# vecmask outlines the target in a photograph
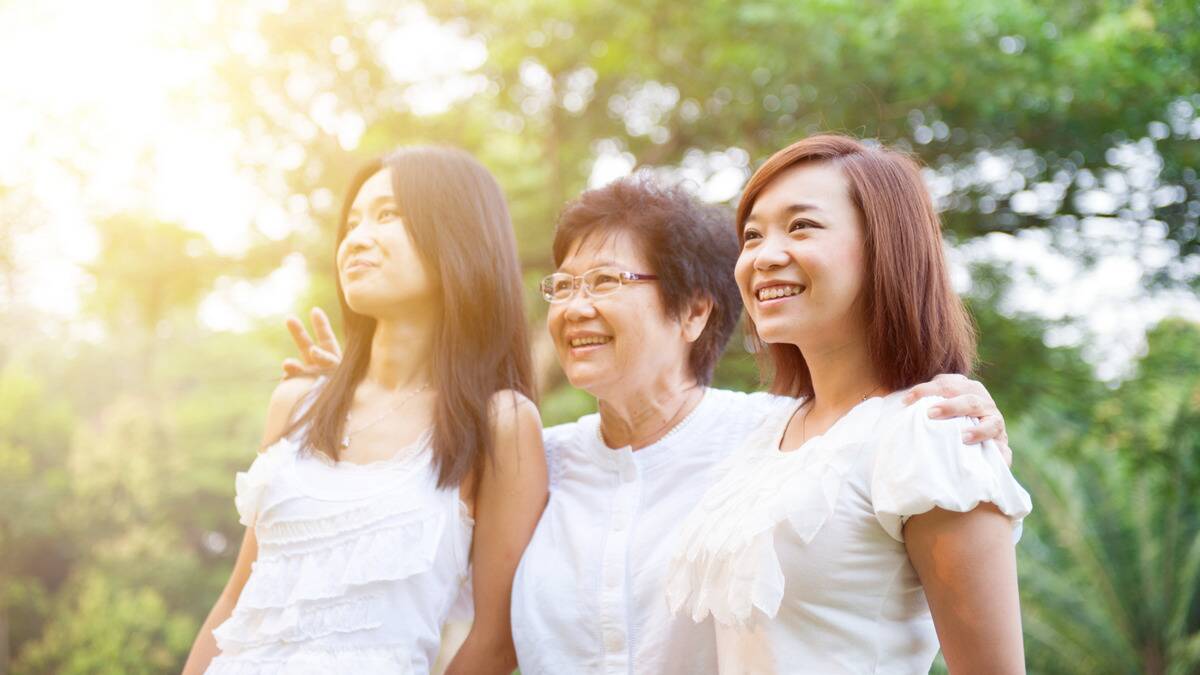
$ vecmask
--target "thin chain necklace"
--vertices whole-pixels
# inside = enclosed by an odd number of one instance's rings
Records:
[[[660,443],[678,432],[696,413],[700,405],[696,405],[689,413],[676,423],[664,434],[648,445]],[[685,409],[692,399],[690,395],[681,405],[654,434],[646,438],[655,438],[665,428]],[[602,425],[597,425],[597,435],[601,441],[607,446],[608,442],[604,439]],[[705,387],[699,387],[701,400],[706,390]]]
[[[801,420],[801,445],[808,441],[808,437],[806,431],[806,423],[808,414],[812,411],[812,406],[808,405],[811,403],[815,407],[815,395],[804,404],[810,408],[803,416]],[[880,389],[883,385],[878,385],[873,388],[860,397],[859,403],[866,401],[871,394]],[[833,421],[835,423],[847,414],[849,409]]]
[[[397,403],[388,409],[382,414],[368,422],[352,430],[349,429],[351,416],[348,412],[345,423],[346,430],[341,441],[341,449],[344,450],[349,448],[352,436],[365,430],[373,426],[394,413],[401,408],[417,395],[424,391],[429,387],[429,383],[427,383],[405,396]]]

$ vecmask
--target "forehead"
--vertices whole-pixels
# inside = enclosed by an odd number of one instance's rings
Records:
[[[647,256],[641,251],[641,244],[637,237],[624,228],[608,228],[597,229],[586,233],[572,242],[558,270],[577,274],[599,266],[612,265],[634,272],[649,273]]]
[[[852,209],[849,182],[839,168],[829,162],[809,162],[790,167],[776,176],[758,195],[748,219],[770,219],[785,213],[795,205],[805,205],[834,214],[840,214]]]
[[[362,184],[355,196],[351,209],[360,209],[381,198],[393,198],[393,192],[390,171],[385,168],[378,171]]]

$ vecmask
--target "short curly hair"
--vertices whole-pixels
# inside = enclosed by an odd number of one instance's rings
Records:
[[[739,250],[730,210],[721,206],[705,204],[680,185],[664,184],[645,174],[636,174],[584,192],[565,206],[557,224],[553,246],[554,264],[561,265],[571,247],[577,242],[597,232],[626,232],[632,236],[659,279],[656,285],[668,319],[678,318],[689,302],[698,295],[712,299],[713,308],[703,332],[693,345],[689,355],[689,369],[699,384],[709,385],[718,360],[731,337],[742,309],[741,297],[733,273]]]

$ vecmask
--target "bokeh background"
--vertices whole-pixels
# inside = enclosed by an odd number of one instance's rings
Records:
[[[545,316],[533,284],[551,266],[549,244],[556,213],[573,194],[638,169],[687,182],[707,201],[733,203],[752,169],[774,150],[810,132],[834,130],[880,139],[918,154],[942,212],[957,288],[967,297],[982,334],[979,373],[1008,417],[1019,477],[1034,494],[1035,510],[1019,548],[1025,631],[1031,673],[1200,673],[1200,300],[1200,8],[1194,0],[894,0],[636,0],[448,0],[423,3],[376,0],[78,0],[0,0],[0,471],[0,674],[175,673],[232,565],[241,534],[232,503],[233,475],[254,457],[267,399],[290,347],[281,319],[315,304],[333,309],[331,233],[343,186],[357,162],[403,143],[446,142],[472,151],[498,176],[510,200],[535,324]],[[541,340],[544,421],[569,421],[595,404],[565,384]],[[719,386],[757,388],[753,363],[737,337],[719,369]]]

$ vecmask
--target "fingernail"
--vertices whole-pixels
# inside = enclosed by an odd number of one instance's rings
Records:
[[[975,441],[975,437],[974,433],[968,431],[962,434],[962,440],[966,443],[972,443]]]
[[[944,409],[940,407],[935,406],[928,409],[928,413],[929,417],[937,417],[943,414]]]

